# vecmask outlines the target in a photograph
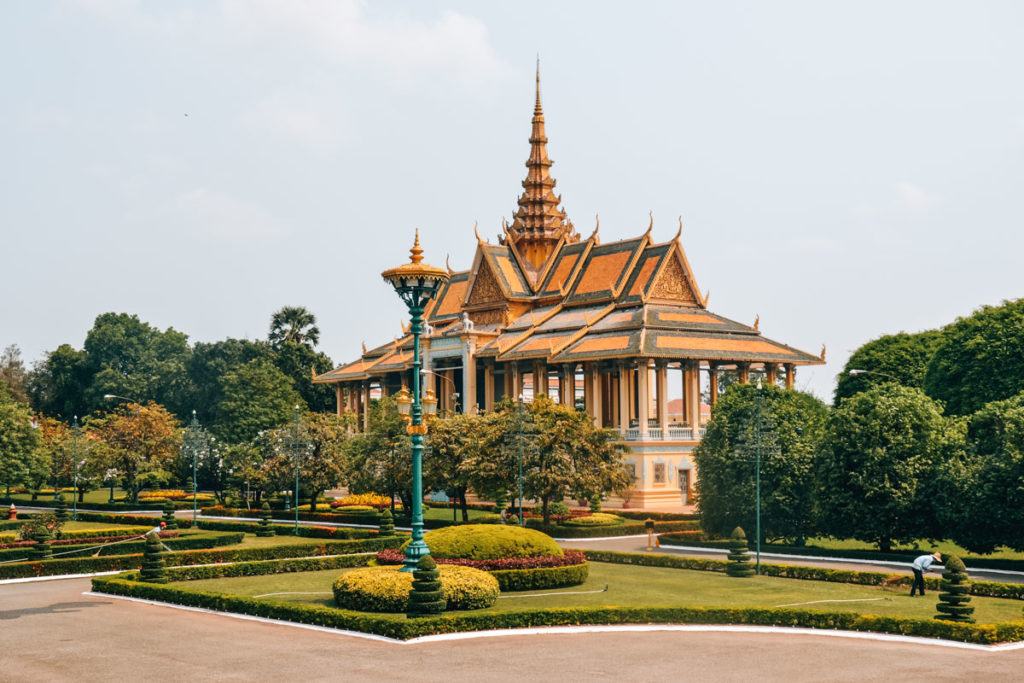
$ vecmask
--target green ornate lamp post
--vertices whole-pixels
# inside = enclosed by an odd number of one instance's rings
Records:
[[[200,428],[197,418],[196,410],[192,410],[192,419],[189,427],[190,435],[189,439],[192,458],[193,472],[192,482],[193,486],[193,526],[197,521],[197,493],[198,489],[197,468],[197,461],[199,448]]]
[[[294,474],[295,478],[294,485],[294,532],[297,537],[298,534],[299,520],[298,516],[299,510],[299,490],[298,492],[299,481],[300,434],[301,420],[300,407],[296,403],[295,408],[295,428],[294,451]]]
[[[73,446],[73,462],[74,480],[73,503],[73,521],[77,521],[78,483],[78,460],[77,456],[78,448],[78,443],[81,431],[77,415],[74,416],[73,433],[74,437]]]
[[[399,401],[399,410],[411,413],[407,433],[411,434],[412,448],[413,482],[412,541],[407,548],[405,561],[401,571],[408,572],[414,571],[421,557],[429,554],[429,549],[423,539],[422,488],[422,465],[423,443],[427,428],[423,421],[424,403],[420,395],[421,375],[420,335],[423,330],[423,313],[428,302],[435,297],[442,286],[448,279],[447,270],[424,264],[417,231],[409,263],[384,271],[381,276],[392,285],[409,310],[414,344],[412,376],[412,396]],[[436,410],[436,401],[433,405]]]
[[[760,575],[761,519],[761,496],[760,489],[761,467],[761,445],[762,423],[762,403],[763,399],[761,379],[758,379],[757,388],[757,418],[756,441],[756,570],[755,574]]]

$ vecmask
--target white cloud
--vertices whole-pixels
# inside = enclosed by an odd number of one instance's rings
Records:
[[[259,40],[271,39],[277,36],[293,36],[304,44],[341,63],[383,65],[401,80],[426,71],[443,71],[462,81],[476,83],[511,71],[496,55],[490,44],[487,29],[482,21],[453,11],[443,11],[439,18],[429,21],[418,21],[396,17],[371,18],[366,13],[367,4],[360,0],[295,0],[288,2],[273,0],[223,0],[223,14],[229,26]]]
[[[279,97],[262,101],[242,116],[243,125],[258,131],[268,131],[292,142],[297,143],[312,150],[327,150],[335,148],[340,142],[339,125],[335,115],[327,116],[316,105],[305,105],[288,102]]]
[[[284,236],[289,232],[286,225],[262,207],[204,187],[193,189],[178,196],[175,207],[187,222],[187,228],[215,240],[236,240],[271,239]]]
[[[926,214],[935,206],[936,198],[917,185],[907,181],[903,181],[898,184],[899,203],[902,208],[916,214]]]

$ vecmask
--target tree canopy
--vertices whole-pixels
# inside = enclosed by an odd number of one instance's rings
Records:
[[[965,415],[980,409],[985,403],[1007,399],[1024,390],[1024,299],[1017,299],[998,306],[986,306],[967,317],[959,318],[942,330],[942,338],[928,366],[924,381],[924,389],[929,396],[944,402],[948,413]]]
[[[901,333],[882,336],[866,343],[853,352],[838,377],[834,398],[837,403],[871,387],[890,381],[895,381],[905,386],[922,388],[926,371],[934,353],[943,338],[940,330],[929,330],[913,334]],[[853,375],[849,374],[852,369],[865,370],[869,372]]]
[[[318,344],[320,331],[316,325],[316,317],[305,308],[300,306],[285,306],[274,313],[271,320],[268,340],[275,349],[286,343],[303,345],[313,348]]]
[[[0,486],[7,488],[27,482],[32,469],[46,469],[46,463],[42,462],[42,441],[37,429],[32,426],[33,416],[27,404],[16,402],[4,385],[0,383]]]
[[[261,431],[275,428],[293,419],[296,405],[301,410],[305,409],[304,403],[294,388],[292,381],[268,360],[256,359],[226,373],[221,379],[220,393],[223,397],[218,406],[215,423],[211,429],[218,438],[232,444],[250,441]]]
[[[767,385],[761,390],[761,480],[762,538],[785,538],[800,544],[814,528],[813,501],[814,479],[814,460],[824,434],[827,408],[821,401],[807,394]],[[702,529],[711,533],[726,536],[737,526],[752,530],[756,529],[756,452],[758,445],[758,388],[749,384],[735,384],[716,403],[704,438],[693,453],[699,474],[696,485]]]

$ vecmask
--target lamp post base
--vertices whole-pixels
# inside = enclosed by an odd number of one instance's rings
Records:
[[[405,559],[400,572],[412,572],[416,570],[419,561],[422,557],[431,554],[427,545],[423,540],[418,540],[410,543],[405,552]]]

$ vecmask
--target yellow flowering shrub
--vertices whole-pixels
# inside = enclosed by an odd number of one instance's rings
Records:
[[[341,574],[335,581],[333,587],[336,603],[339,607],[361,611],[402,613],[408,610],[408,595],[412,587],[413,573],[399,571],[400,567],[392,565],[364,567]],[[484,608],[493,605],[499,594],[498,580],[486,572],[472,568],[452,565],[438,565],[442,587],[448,610],[467,610]]]
[[[624,523],[624,519],[615,515],[606,513],[594,513],[590,515],[570,518],[562,521],[562,524],[568,526],[605,526],[616,525]]]
[[[563,551],[551,537],[539,531],[512,525],[480,524],[472,524],[446,527],[427,532],[423,538],[435,558],[456,559],[489,560],[519,557],[564,556]],[[409,542],[402,547],[403,552]]]
[[[333,504],[335,507],[340,506],[352,506],[356,505],[375,506],[390,506],[391,501],[390,496],[374,493],[364,493],[362,494],[352,494],[336,500]]]

